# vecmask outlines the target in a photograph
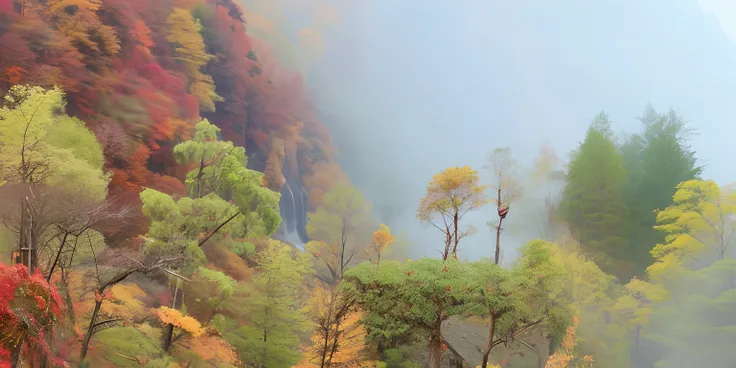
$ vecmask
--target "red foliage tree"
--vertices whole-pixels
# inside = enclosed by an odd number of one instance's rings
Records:
[[[24,265],[18,264],[11,266],[0,263],[0,337],[0,360],[14,362],[22,355],[25,359],[28,366],[37,367],[41,365],[46,358],[50,358],[51,353],[46,334],[51,334],[53,325],[61,314],[61,299],[55,288],[48,284],[39,270],[32,275]]]

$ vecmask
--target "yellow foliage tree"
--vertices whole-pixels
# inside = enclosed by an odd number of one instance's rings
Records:
[[[709,362],[724,361],[731,362],[733,355],[726,349],[720,349],[707,339],[716,336],[699,320],[702,315],[725,312],[723,305],[732,305],[733,235],[736,231],[734,216],[736,212],[736,191],[729,187],[721,189],[715,181],[689,180],[678,185],[671,205],[657,213],[657,224],[654,228],[667,234],[664,242],[655,246],[650,252],[656,261],[647,268],[648,281],[634,279],[626,285],[626,292],[619,300],[616,306],[617,310],[629,322],[627,326],[634,334],[633,356],[638,356],[641,331],[662,341],[672,354],[657,364],[671,363],[689,366],[707,358]],[[677,323],[668,322],[675,314],[679,317]],[[726,330],[732,326],[718,326],[718,330]],[[684,342],[701,341],[699,346]]]
[[[395,239],[387,225],[382,224],[378,227],[380,228],[374,232],[372,238],[371,243],[367,249],[366,248],[366,253],[370,262],[374,263],[379,266],[381,260],[381,256],[384,250],[389,246],[394,243]]]
[[[305,354],[300,366],[307,367],[336,367],[343,368],[362,367],[367,363],[364,343],[366,332],[363,326],[359,322],[361,316],[354,306],[353,301],[344,294],[337,285],[331,286],[317,281],[309,301],[309,311],[313,326],[313,331],[309,346],[305,348]]]
[[[202,335],[205,331],[202,327],[199,321],[192,317],[188,316],[183,316],[181,312],[175,309],[174,309],[163,306],[157,310],[157,315],[164,324],[170,324],[187,332],[196,338]]]
[[[460,221],[464,215],[471,211],[478,209],[489,201],[485,193],[487,186],[481,185],[478,172],[469,166],[448,168],[434,176],[427,187],[426,194],[421,200],[416,216],[424,223],[429,223],[443,233],[445,237],[445,247],[442,254],[445,261],[451,253],[455,258],[459,241],[472,232],[472,227],[465,230],[460,230]]]
[[[120,50],[120,42],[114,27],[102,23],[96,13],[102,5],[102,0],[49,0],[45,12],[62,33],[78,44],[83,45],[88,56],[115,56]]]
[[[189,81],[189,91],[197,97],[201,109],[205,111],[215,111],[215,102],[224,101],[215,91],[215,86],[212,77],[204,73],[200,70],[214,57],[206,52],[204,41],[200,33],[202,28],[198,20],[194,18],[188,10],[181,8],[174,8],[167,21],[168,28],[167,33],[167,39],[174,49],[174,56],[181,65]]]
[[[128,282],[116,285],[111,288],[111,302],[103,304],[102,308],[102,312],[118,318],[125,322],[127,322],[147,316],[148,312],[147,308],[139,298],[147,294],[137,284]]]

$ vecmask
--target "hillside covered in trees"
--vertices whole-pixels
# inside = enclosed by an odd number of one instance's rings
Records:
[[[432,176],[416,208],[416,221],[435,232],[437,242],[413,246],[433,248],[434,256],[407,260],[408,239],[376,220],[372,205],[337,165],[337,152],[308,95],[302,67],[288,55],[289,41],[275,31],[284,21],[277,10],[257,1],[203,0],[139,1],[119,0],[0,0],[0,363],[1,367],[200,367],[307,368],[514,367],[731,367],[736,356],[731,346],[736,336],[733,232],[736,219],[736,191],[701,176],[703,168],[689,144],[692,129],[675,109],[663,113],[647,105],[639,117],[639,130],[616,135],[605,111],[590,119],[584,138],[565,162],[549,146],[542,146],[532,166],[518,163],[510,147],[490,148],[485,167],[451,166]],[[319,54],[321,26],[336,21],[340,14],[325,4],[314,16],[315,25],[299,30],[300,46]],[[469,261],[462,252],[478,230],[494,234],[485,258]],[[530,240],[518,245],[519,258],[501,262],[503,233],[520,232]],[[474,229],[465,216],[487,207],[495,210],[486,230]],[[479,169],[489,173],[490,181],[481,180]]]

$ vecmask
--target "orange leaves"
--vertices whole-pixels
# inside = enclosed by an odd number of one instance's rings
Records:
[[[588,368],[593,366],[594,357],[587,355],[580,358],[576,357],[574,350],[577,343],[576,340],[576,332],[579,321],[577,315],[573,319],[573,325],[568,327],[566,335],[561,345],[554,354],[550,356],[544,368]]]
[[[339,290],[339,286],[329,286],[316,281],[310,300],[310,314],[314,323],[310,346],[305,347],[304,359],[297,366],[306,367],[319,367],[323,360],[328,367],[343,368],[362,367],[366,363],[365,344],[366,330],[360,322],[361,315],[352,308],[350,302],[343,297]]]
[[[151,38],[151,31],[142,19],[135,22],[133,27],[131,30],[131,34],[137,44],[146,48],[149,49],[155,45]]]
[[[237,355],[230,344],[218,336],[200,336],[202,337],[191,339],[185,339],[180,345],[188,351],[195,353],[204,361],[213,363],[217,363],[216,366],[235,365],[237,361]]]
[[[322,198],[332,187],[337,182],[347,177],[343,174],[339,166],[334,163],[320,162],[313,165],[311,175],[305,176],[303,179],[304,184],[309,190],[309,201],[312,209],[316,209],[322,202]]]
[[[157,315],[162,322],[166,324],[171,324],[187,332],[196,338],[202,335],[205,331],[202,327],[199,321],[198,321],[192,317],[182,315],[180,311],[163,306],[158,309]]]
[[[285,155],[285,147],[283,139],[279,138],[273,138],[271,142],[271,150],[267,160],[264,172],[268,188],[269,188],[275,191],[279,191],[286,181],[284,177],[282,168]]]
[[[394,243],[395,239],[387,225],[381,224],[378,229],[373,233],[371,243],[365,251],[370,261],[374,263],[376,264],[380,264],[381,255],[384,250],[390,245]],[[374,261],[374,257],[376,258],[375,263]]]
[[[387,225],[381,224],[378,230],[373,233],[372,239],[372,243],[376,245],[379,249],[384,250],[388,246],[394,243],[395,239],[391,234],[390,230]]]
[[[13,66],[6,68],[4,72],[6,81],[11,84],[16,84],[20,83],[26,71],[24,68],[17,66]]]

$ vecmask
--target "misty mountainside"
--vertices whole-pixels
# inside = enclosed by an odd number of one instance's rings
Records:
[[[492,147],[511,146],[520,161],[529,161],[536,153],[536,146],[545,141],[563,157],[579,143],[588,123],[600,110],[609,113],[615,131],[637,132],[641,124],[635,119],[649,102],[660,112],[673,107],[695,126],[698,135],[691,141],[709,176],[722,182],[731,168],[718,157],[732,157],[736,150],[728,141],[733,112],[731,106],[736,97],[736,48],[713,15],[705,13],[696,0],[604,1],[565,0],[552,2],[527,1],[461,1],[448,6],[446,2],[409,0],[400,2],[379,1],[351,10],[349,4],[341,8],[343,18],[342,31],[326,34],[326,55],[310,76],[310,82],[341,155],[342,166],[380,210],[400,215],[396,225],[409,228],[409,238],[418,243],[437,243],[432,234],[414,222],[414,207],[431,175],[443,167],[465,163],[480,168]],[[482,225],[490,213],[482,213],[471,220],[479,230],[464,252],[469,257],[487,256],[486,245],[492,243],[492,234]],[[421,247],[418,254],[434,253],[433,247]]]

